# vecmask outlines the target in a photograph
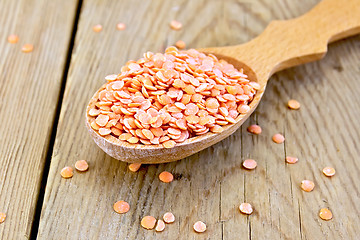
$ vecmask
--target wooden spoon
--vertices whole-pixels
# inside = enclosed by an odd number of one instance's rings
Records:
[[[264,92],[269,77],[274,73],[283,69],[309,62],[321,59],[327,51],[327,44],[346,37],[360,33],[360,0],[324,0],[304,15],[294,19],[283,21],[274,21],[270,23],[263,33],[256,38],[242,45],[214,48],[204,48],[198,50],[206,53],[210,53],[233,64],[238,69],[243,68],[250,80],[258,82],[261,86],[250,105],[251,109],[248,113],[242,114],[236,119],[236,123],[224,127],[224,131],[220,133],[211,133],[191,138],[182,143],[178,144],[173,148],[165,148],[160,145],[153,145],[131,144],[120,140],[110,135],[103,137],[91,128],[90,124],[95,118],[86,114],[86,124],[89,131],[98,146],[111,156],[120,160],[133,163],[163,163],[178,160],[200,151],[224,139],[237,130],[256,108]],[[87,113],[94,107],[100,91],[104,89],[104,85],[92,98],[87,108]]]

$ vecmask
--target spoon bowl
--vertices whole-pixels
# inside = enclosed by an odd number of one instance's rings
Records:
[[[213,48],[197,49],[201,52],[214,54],[217,58],[225,60],[234,65],[238,69],[243,69],[249,80],[254,81],[260,84],[260,88],[249,105],[251,109],[245,114],[241,114],[235,119],[236,123],[223,126],[224,130],[220,133],[210,133],[190,138],[181,143],[177,143],[173,148],[165,148],[161,145],[153,145],[131,144],[109,135],[104,137],[90,127],[90,123],[96,119],[88,114],[90,110],[94,108],[100,92],[104,89],[105,84],[95,93],[87,107],[86,114],[86,126],[95,142],[101,149],[114,158],[120,160],[131,163],[164,163],[178,160],[196,153],[222,140],[235,132],[257,107],[265,90],[267,82],[272,74],[283,69],[320,59],[325,55],[328,43],[343,38],[356,34],[360,32],[360,5],[357,0],[347,0],[346,3],[340,0],[323,0],[309,12],[298,18],[284,21],[272,21],[263,33],[253,40],[241,45]]]

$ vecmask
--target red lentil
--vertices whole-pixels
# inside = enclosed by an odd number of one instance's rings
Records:
[[[173,181],[173,176],[170,172],[164,171],[163,172],[159,174],[159,177],[160,181],[165,182],[163,183],[168,183]]]
[[[10,35],[9,35],[7,40],[8,40],[9,43],[14,44],[18,42],[19,38],[17,35],[12,34]]]
[[[325,167],[322,171],[324,175],[329,177],[334,176],[336,172],[334,168],[330,167]]]
[[[95,121],[91,123],[91,126],[93,129],[98,131],[100,128],[101,127],[97,124],[96,123]],[[120,139],[120,138],[119,137],[119,139]]]
[[[89,113],[87,113],[91,116],[95,116],[94,117],[99,115],[100,114],[100,110],[96,109],[90,109]]]
[[[157,222],[155,229],[155,231],[160,232],[162,232],[165,228],[165,224],[163,220],[159,219]]]
[[[141,163],[131,163],[133,164],[129,164],[128,169],[129,167],[129,170],[133,172],[137,172],[141,166]]]
[[[319,213],[319,217],[322,219],[327,221],[332,219],[333,216],[331,211],[330,210],[326,208],[321,208],[323,209],[320,209]]]
[[[61,173],[60,173],[62,177],[68,179],[66,178],[71,178],[73,175],[73,169],[71,167],[67,166],[68,167],[64,167],[61,171]]]
[[[101,136],[105,136],[110,134],[111,133],[111,129],[105,128],[100,128],[99,131],[98,131]]]
[[[298,162],[298,158],[289,156],[287,156],[285,160],[286,160],[286,162],[290,164],[294,164]]]
[[[307,191],[305,192],[310,192],[314,189],[315,185],[314,182],[313,182],[309,180],[304,180],[301,182],[301,186],[302,190]]]
[[[288,106],[290,109],[297,110],[299,109],[301,105],[300,104],[297,100],[292,99],[288,101]]]
[[[170,23],[170,27],[174,30],[180,30],[182,27],[182,23],[176,20],[172,20]]]
[[[32,44],[25,44],[23,45],[21,50],[25,53],[29,53],[33,51],[33,47],[34,48]]]
[[[93,26],[93,31],[96,32],[101,32],[102,30],[102,25],[98,24]]]
[[[257,166],[257,162],[255,160],[251,159],[247,159],[245,160],[244,160],[242,164],[244,168],[248,169],[249,170],[255,169]]]
[[[121,22],[116,25],[117,30],[122,31],[126,29],[126,24]]]
[[[163,215],[163,219],[165,223],[173,223],[175,221],[175,217],[173,213],[169,212],[168,212]]]
[[[134,144],[138,142],[139,140],[140,139],[136,137],[132,137],[127,140],[129,143],[133,143]]]
[[[6,214],[2,212],[0,212],[0,223],[3,223],[4,222],[6,218]]]
[[[278,134],[273,135],[272,139],[275,143],[279,144],[284,142],[285,141],[285,137],[281,134],[278,133]]]
[[[205,223],[201,221],[198,221],[194,223],[193,228],[196,232],[201,233],[206,231],[206,225]]]
[[[239,113],[243,114],[247,113],[250,109],[251,108],[247,105],[240,105],[237,109]]]
[[[117,201],[119,202],[114,203],[113,207],[114,211],[120,214],[126,213],[130,210],[130,206],[127,202],[120,200],[122,201]]]
[[[145,216],[141,221],[141,226],[146,229],[150,229],[149,230],[154,228],[156,223],[156,219],[154,217],[150,216]]]
[[[255,125],[250,125],[247,129],[248,132],[258,135],[259,134],[261,134],[262,130],[260,126],[258,125],[253,124]]]
[[[81,172],[86,171],[88,170],[89,166],[86,160],[80,160],[76,162],[75,165],[75,169]]]
[[[206,55],[193,49],[181,51],[174,47],[168,47],[164,54],[147,52],[139,61],[130,61],[123,67],[119,75],[109,75],[105,78],[108,82],[99,93],[95,107],[89,110],[88,115],[92,118],[91,127],[102,136],[111,136],[130,143],[149,144],[161,144],[166,148],[171,148],[189,138],[212,132],[217,133],[223,130],[222,126],[235,123],[240,113],[248,112],[250,108],[248,105],[252,100],[259,87],[257,83],[248,80],[242,69],[238,70],[232,65],[210,54]]]
[[[170,141],[165,141],[162,145],[166,148],[173,148],[175,146],[176,142],[172,140],[168,140]]]
[[[253,209],[250,203],[241,203],[239,207],[240,212],[245,214],[249,214],[248,215],[252,214],[253,210]]]
[[[175,46],[179,49],[185,49],[186,47],[186,43],[184,41],[180,40],[178,40],[175,44]]]

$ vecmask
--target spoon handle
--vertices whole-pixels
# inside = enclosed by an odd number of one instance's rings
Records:
[[[263,72],[268,75],[266,79],[274,73],[283,69],[313,61],[321,59],[327,51],[327,44],[334,41],[351,36],[360,32],[360,0],[323,0],[310,11],[298,18],[282,21],[273,21],[259,37],[248,43],[252,46],[262,48],[253,53],[259,55],[254,57],[261,58],[260,54],[263,56],[259,63],[254,62],[255,65],[261,64],[263,66],[257,66],[254,72]]]
[[[222,55],[232,57],[244,63],[252,69],[256,74],[259,81],[265,83],[272,74],[283,69],[309,62],[321,59],[327,51],[327,45],[328,43],[360,33],[360,0],[323,0],[307,13],[297,18],[281,21],[277,20],[270,23],[263,33],[256,38],[244,44],[220,48],[206,49],[206,52],[213,52]]]

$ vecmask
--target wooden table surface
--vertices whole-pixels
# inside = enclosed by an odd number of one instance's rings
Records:
[[[260,34],[271,20],[292,18],[303,14],[314,6],[319,0],[294,1],[290,0],[147,0],[78,0],[1,0],[0,5],[0,153],[0,211],[7,214],[6,221],[0,225],[0,239],[220,239],[360,239],[360,146],[360,80],[360,35],[330,45],[328,54],[323,60],[279,72],[270,79],[265,95],[257,110],[238,131],[223,141],[199,153],[176,162],[158,165],[143,165],[137,173],[128,172],[127,164],[111,158],[98,148],[87,133],[84,116],[85,108],[91,96],[104,82],[104,76],[118,72],[127,59],[139,59],[145,51],[160,52],[180,39],[187,43],[188,48],[231,45],[245,42]],[[176,221],[160,233],[143,229],[140,225],[141,218],[147,214],[159,218],[167,211],[175,213]],[[86,159],[91,166],[87,173],[75,173],[72,179],[61,179],[59,172],[65,165],[73,166],[78,159]],[[111,205],[120,199],[130,203],[131,209],[128,213],[121,215],[114,212]],[[258,166],[253,172],[241,169],[241,161],[247,158],[257,159]],[[158,174],[166,169],[175,175],[175,181],[167,185],[159,181]],[[254,207],[254,213],[248,217],[239,213],[238,207],[241,202],[250,202]],[[299,186],[303,179],[313,180],[316,186],[313,192],[303,192]],[[319,208],[328,207],[335,217],[329,221],[323,221],[318,216]],[[192,229],[193,222],[203,220],[208,228],[205,233],[197,234]],[[254,122],[262,127],[263,133],[257,136],[249,134],[245,129]],[[299,100],[302,105],[299,111],[288,110],[285,103],[292,98]],[[283,133],[286,138],[285,144],[274,144],[270,137],[277,132]],[[336,168],[336,175],[330,179],[320,172],[325,165]],[[184,28],[179,31],[170,30],[169,23],[173,18],[182,21]],[[25,54],[21,52],[21,46],[26,43],[34,44],[34,52]],[[299,162],[294,165],[285,164],[284,159],[287,155],[299,157]],[[18,34],[20,39],[17,44],[9,44],[6,39],[9,34]],[[126,31],[117,31],[115,26],[119,21],[127,24]],[[94,24],[101,24],[104,30],[97,34],[91,29]]]

